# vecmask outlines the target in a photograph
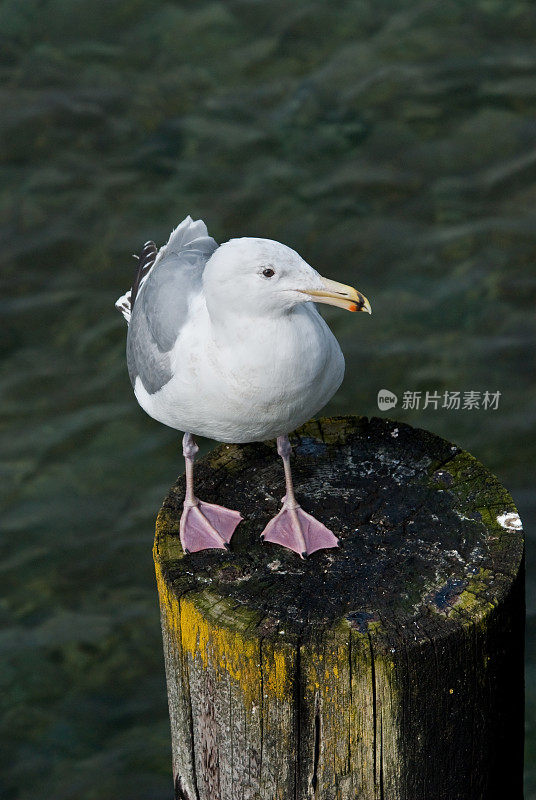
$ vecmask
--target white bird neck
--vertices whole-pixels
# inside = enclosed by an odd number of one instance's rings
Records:
[[[207,309],[214,339],[227,346],[231,346],[255,335],[255,332],[264,331],[263,338],[267,329],[278,329],[282,326],[284,327],[295,318],[296,313],[300,313],[296,307],[289,309],[281,309],[268,313],[251,312],[230,308],[226,305],[207,301]]]

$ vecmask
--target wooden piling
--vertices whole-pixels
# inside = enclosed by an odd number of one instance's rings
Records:
[[[522,799],[523,701],[523,537],[513,500],[496,478],[468,453],[427,432],[387,420],[345,417],[310,422],[292,437],[294,477],[298,501],[340,537],[340,549],[316,552],[304,563],[293,553],[258,538],[266,523],[279,509],[284,487],[283,471],[273,443],[219,447],[196,466],[196,491],[202,499],[240,510],[245,518],[233,536],[231,552],[213,550],[184,556],[179,542],[179,520],[185,491],[182,477],[170,491],[158,516],[154,552],[161,611],[172,736],[173,768],[176,800],[514,800]]]

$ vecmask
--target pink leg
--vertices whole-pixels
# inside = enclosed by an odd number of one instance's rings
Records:
[[[295,498],[290,463],[291,446],[287,436],[280,436],[277,440],[278,453],[282,457],[285,471],[286,493],[283,499],[283,507],[276,517],[269,522],[261,535],[264,541],[280,544],[297,553],[304,558],[319,549],[338,547],[338,540],[330,530],[312,516],[301,509]]]
[[[237,526],[242,519],[239,512],[227,509],[221,506],[200,501],[194,494],[193,481],[193,470],[195,457],[199,449],[190,433],[185,433],[183,439],[183,453],[185,458],[186,474],[186,491],[183,511],[180,522],[180,536],[182,547],[186,553],[193,552],[211,548],[228,549],[228,544]]]

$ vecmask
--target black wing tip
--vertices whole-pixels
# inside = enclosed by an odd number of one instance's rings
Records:
[[[153,265],[157,254],[157,247],[154,241],[148,240],[144,245],[138,257],[138,263],[135,272],[131,292],[131,297],[130,304],[132,309],[142,280],[147,274]]]

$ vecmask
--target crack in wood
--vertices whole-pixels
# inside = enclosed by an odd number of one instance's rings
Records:
[[[373,645],[370,632],[368,630],[367,634],[369,645],[370,656],[371,678],[372,706],[373,718],[372,722],[373,730],[373,743],[372,747],[373,753],[373,768],[374,782],[376,782],[377,766],[377,707],[376,684],[375,663]]]
[[[349,680],[349,690],[350,708],[353,708],[353,689],[352,685],[353,679],[352,646],[352,633],[350,629],[348,640],[348,658]],[[347,734],[347,771],[350,775],[352,762],[351,741],[351,725],[348,725]]]
[[[295,673],[294,680],[294,704],[296,721],[295,722],[295,740],[296,744],[295,751],[294,786],[294,800],[300,800],[301,778],[300,770],[301,766],[301,739],[302,733],[301,729],[302,719],[301,708],[302,704],[301,669],[301,639],[299,636],[296,645]]]
[[[182,785],[182,781],[180,776],[177,776],[175,783],[175,800],[192,800]]]
[[[321,743],[322,727],[321,720],[320,699],[318,691],[315,696],[314,732],[313,772],[312,774],[311,785],[313,795],[316,795],[316,792],[318,784],[318,771],[321,749]]]

